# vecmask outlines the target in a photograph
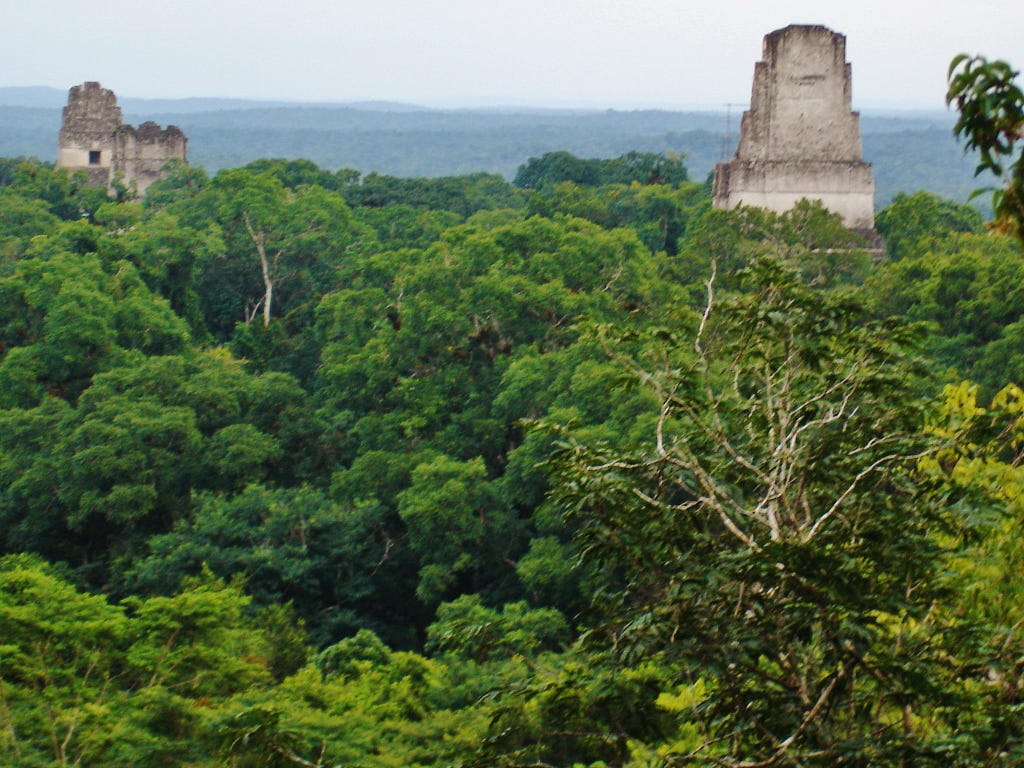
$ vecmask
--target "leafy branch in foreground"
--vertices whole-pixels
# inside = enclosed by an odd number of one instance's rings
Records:
[[[979,150],[980,159],[974,175],[989,171],[999,177],[1005,177],[1005,186],[993,192],[994,226],[1000,231],[1024,237],[1021,223],[1024,219],[1024,150],[1019,150],[1017,143],[1024,138],[1024,93],[1015,81],[1019,74],[1007,62],[999,60],[990,62],[984,57],[959,54],[952,60],[948,73],[947,104],[955,104],[959,117],[954,128],[955,134],[965,140],[966,150]]]

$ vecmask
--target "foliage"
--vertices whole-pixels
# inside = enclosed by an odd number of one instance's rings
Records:
[[[361,627],[386,627],[390,611],[375,604],[375,579],[396,578],[392,571],[400,562],[389,563],[386,522],[375,508],[365,503],[350,509],[332,502],[321,492],[306,487],[273,489],[254,483],[230,498],[210,491],[197,495],[193,516],[180,520],[172,531],[149,538],[147,555],[139,560],[124,578],[134,591],[172,592],[185,578],[206,568],[221,578],[244,577],[247,591],[260,606],[293,605],[316,645],[324,645]]]
[[[708,207],[688,225],[687,235],[680,249],[680,258],[671,263],[679,279],[686,282],[693,292],[692,304],[699,302],[702,278],[714,262],[727,288],[734,285],[732,276],[757,259],[766,256],[783,262],[799,273],[803,282],[820,287],[861,284],[871,270],[872,258],[866,250],[863,237],[845,228],[839,216],[826,210],[820,203],[801,200],[790,210],[780,214],[765,209],[745,207],[730,211]]]
[[[964,139],[966,149],[981,152],[975,175],[988,171],[1004,179],[1004,187],[994,191],[992,201],[996,227],[1003,232],[1024,238],[1021,222],[1024,218],[1024,150],[1017,144],[1024,136],[1024,93],[1015,81],[1019,73],[1006,62],[1000,60],[989,62],[985,57],[960,54],[951,61],[948,74],[947,104],[955,104],[959,116],[953,132]]]
[[[635,182],[645,185],[664,185],[676,187],[689,179],[681,157],[672,155],[661,155],[633,151],[613,159],[585,159],[579,158],[566,151],[548,152],[539,158],[532,158],[518,169],[513,184],[521,189],[548,190],[563,182],[595,187],[616,184],[630,185]]]
[[[482,173],[432,179],[409,179],[371,173],[363,177],[360,183],[347,186],[344,191],[346,201],[353,207],[378,208],[395,205],[407,205],[422,209],[454,212],[465,218],[481,210],[519,207],[520,199],[516,191],[499,175]]]
[[[517,524],[501,506],[494,488],[487,482],[486,469],[480,457],[466,462],[455,462],[443,455],[413,468],[409,487],[397,495],[398,513],[404,523],[410,548],[417,554],[421,567],[417,595],[426,602],[433,603],[449,592],[454,582],[461,577],[468,577],[472,585],[469,591],[479,590],[479,573],[486,564],[501,560],[515,542]]]
[[[266,679],[266,670],[259,660],[261,637],[246,624],[242,612],[247,601],[235,588],[210,579],[191,583],[175,597],[130,601],[126,607],[109,603],[104,597],[82,593],[65,581],[53,568],[30,557],[8,556],[0,559],[0,742],[20,765],[45,766],[139,763],[158,766],[197,764],[203,753],[202,710]]]
[[[225,294],[235,297],[231,306],[205,310],[233,316],[235,322],[250,323],[258,313],[262,315],[263,325],[268,326],[273,315],[286,315],[326,291],[325,282],[332,268],[337,266],[347,245],[359,234],[341,197],[318,187],[302,188],[298,193],[287,190],[274,176],[239,170],[219,174],[208,188],[212,199],[201,204],[215,206],[217,220],[224,232],[228,252],[235,258],[218,269],[207,269],[202,277],[205,282],[217,281],[221,302]],[[217,299],[209,289],[203,295],[209,302]],[[238,258],[245,254],[253,254],[248,259]]]
[[[466,764],[472,766],[524,766],[533,765],[580,766],[664,764],[676,756],[665,754],[643,755],[634,763],[634,754],[648,751],[644,745],[661,743],[674,737],[675,714],[661,704],[663,694],[671,684],[671,669],[663,663],[645,663],[633,667],[602,655],[572,650],[559,656],[540,658],[527,679],[507,681],[494,702],[493,723],[488,738],[480,744]]]
[[[1018,355],[1016,342],[1024,309],[1024,296],[1020,291],[1019,277],[1024,261],[1019,244],[1008,237],[994,233],[989,235],[949,233],[923,237],[901,260],[881,265],[867,282],[866,287],[876,313],[882,316],[901,316],[912,321],[928,322],[932,331],[927,338],[927,345],[937,368],[956,380],[966,376],[984,385],[987,393],[991,396],[1008,381],[1024,375],[1024,363]]]
[[[1002,379],[1020,368],[1019,251],[1008,238],[981,235],[968,208],[920,194],[899,199],[879,218],[900,258],[877,266],[835,215],[807,202],[786,213],[716,210],[676,157],[634,152],[611,161],[549,155],[530,165],[541,187],[525,192],[488,173],[423,180],[322,169],[307,160],[270,159],[213,175],[177,163],[140,204],[120,201],[35,161],[0,161],[0,743],[20,765],[303,766],[674,764],[763,759],[773,764],[898,763],[973,765],[1017,752],[1019,692],[1019,394]],[[938,388],[929,374],[968,371],[982,386],[956,388],[926,421],[918,397]],[[924,360],[906,354],[916,334],[891,315],[932,323]]]
[[[450,653],[479,662],[516,656],[533,658],[543,648],[556,648],[565,642],[569,634],[569,628],[562,616],[555,609],[531,609],[526,602],[507,603],[500,611],[482,605],[478,595],[465,594],[453,601],[439,606],[436,621],[428,628],[426,649]]]
[[[955,232],[978,233],[982,232],[982,220],[980,214],[969,206],[948,201],[920,190],[912,195],[898,194],[890,204],[875,215],[875,227],[885,240],[887,253],[892,260],[898,260],[921,253],[925,248],[923,240],[940,240]]]
[[[0,411],[0,463],[8,480],[0,490],[0,515],[4,522],[4,545],[9,551],[26,549],[74,561],[95,582],[106,583],[114,558],[132,559],[149,536],[163,532],[190,512],[193,493],[202,489],[232,491],[259,480],[293,483],[315,468],[307,463],[321,425],[304,410],[305,394],[284,374],[268,374],[257,379],[246,373],[239,362],[220,352],[194,353],[185,356],[133,357],[97,376],[73,406],[48,394],[36,406]]]
[[[608,229],[632,228],[652,252],[664,251],[670,254],[677,254],[680,239],[685,233],[688,221],[707,205],[706,197],[698,185],[684,182],[674,185],[611,184],[598,187],[579,186],[571,182],[560,182],[547,194],[534,194],[530,200],[530,211],[548,216],[560,213],[587,219]]]
[[[333,191],[340,192],[347,186],[358,182],[360,173],[350,169],[339,169],[336,173],[322,169],[309,159],[289,160],[281,158],[269,159],[263,158],[247,164],[244,168],[259,174],[269,174],[274,176],[286,187],[293,190],[311,186],[316,186]]]
[[[843,761],[948,765],[955,755],[972,755],[971,746],[959,745],[956,709],[967,672],[947,669],[944,649],[955,630],[934,618],[935,606],[952,595],[942,576],[944,562],[971,522],[917,466],[937,449],[921,431],[922,413],[911,392],[914,365],[902,350],[913,337],[896,325],[864,323],[864,310],[852,297],[810,291],[776,263],[759,261],[745,274],[741,296],[720,302],[713,278],[691,347],[668,333],[642,357],[623,360],[657,395],[660,413],[645,446],[630,456],[567,442],[555,487],[588,552],[607,569],[604,634],[625,664],[664,658],[706,676],[707,694],[691,713],[702,740],[692,752],[672,759],[733,765],[832,765]]]

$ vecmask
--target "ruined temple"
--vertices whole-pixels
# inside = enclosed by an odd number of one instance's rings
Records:
[[[820,200],[827,209],[839,214],[848,228],[866,233],[874,231],[874,185],[871,165],[863,162],[858,112],[851,111],[851,66],[846,62],[845,37],[822,26],[792,25],[770,33],[764,37],[762,60],[756,63],[750,107],[743,115],[738,146],[732,160],[716,166],[713,192],[714,206],[729,209],[748,204],[783,213],[801,199]]]
[[[91,183],[111,188],[115,182],[134,185],[137,195],[142,196],[148,186],[162,175],[162,169],[168,160],[176,159],[187,162],[187,138],[177,126],[162,129],[156,123],[147,121],[137,127],[123,124],[122,113],[113,91],[104,88],[97,82],[87,82],[69,89],[68,105],[64,108],[56,167],[85,172]]]

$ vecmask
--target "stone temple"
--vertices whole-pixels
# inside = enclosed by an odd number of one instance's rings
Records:
[[[868,234],[874,231],[874,185],[871,165],[863,162],[858,113],[851,111],[851,66],[846,62],[845,37],[822,26],[792,25],[764,36],[762,61],[756,62],[750,107],[743,115],[738,146],[733,160],[716,166],[713,191],[714,206],[731,210],[740,205],[757,206],[783,213],[801,199],[820,200],[828,210],[840,214],[847,228]]]
[[[137,127],[125,125],[113,91],[104,88],[97,82],[87,82],[70,88],[68,103],[64,109],[56,166],[73,172],[84,171],[92,184],[113,187],[115,180],[134,185],[137,195],[141,197],[150,184],[162,176],[162,169],[169,159],[177,159],[187,163],[187,138],[177,126],[162,129],[155,122],[145,122]]]

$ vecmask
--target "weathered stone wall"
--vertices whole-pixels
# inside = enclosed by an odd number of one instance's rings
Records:
[[[147,121],[137,128],[122,125],[115,135],[114,173],[121,173],[126,180],[132,180],[135,184],[138,195],[142,196],[149,185],[161,177],[163,167],[169,159],[180,159],[185,162],[187,155],[187,138],[175,125],[162,130],[155,122]]]
[[[88,82],[70,89],[68,103],[63,110],[62,126],[59,135],[59,146],[56,167],[86,171],[91,183],[107,185],[111,182],[111,169],[114,151],[114,135],[122,123],[122,114],[112,91],[102,88],[98,82]]]
[[[793,25],[770,33],[764,38],[763,60],[756,63],[750,109],[744,113],[737,150],[732,162],[717,165],[714,186],[714,205],[729,209],[742,205],[761,206],[781,213],[801,199],[821,200],[825,207],[839,214],[850,229],[867,230],[873,229],[874,187],[871,166],[863,162],[858,113],[851,111],[851,69],[845,58],[845,37],[822,26]]]
[[[161,176],[161,170],[168,160],[177,158],[187,163],[187,138],[175,125],[162,130],[156,123],[146,122],[137,128],[123,124],[122,113],[111,90],[102,88],[98,82],[88,82],[70,89],[68,104],[64,109],[56,167],[86,172],[91,183],[110,187],[117,179],[134,184],[138,195],[142,196],[150,184]]]

